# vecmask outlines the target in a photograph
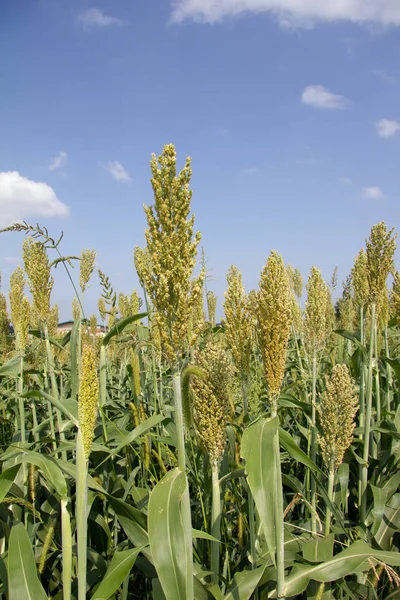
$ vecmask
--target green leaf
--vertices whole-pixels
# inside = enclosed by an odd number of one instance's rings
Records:
[[[248,600],[251,596],[257,587],[266,567],[264,565],[252,570],[247,570],[236,573],[224,599],[225,600]]]
[[[20,463],[9,468],[2,472],[0,476],[0,503],[2,502],[8,493],[20,468]]]
[[[116,449],[113,450],[111,454],[115,455],[119,453],[125,446],[130,444],[136,439],[147,432],[150,429],[154,427],[168,418],[162,415],[153,415],[147,419],[128,434],[122,437],[122,439]]]
[[[193,538],[210,540],[215,542],[216,540],[219,544],[219,542],[216,538],[209,534],[200,530],[194,529],[192,529],[192,536]]]
[[[334,534],[332,533],[326,537],[318,538],[312,540],[308,542],[303,545],[303,558],[309,562],[324,562],[329,560],[332,558],[333,554]]]
[[[31,542],[23,524],[19,523],[12,527],[9,540],[8,563],[8,572],[9,600],[47,600],[47,596],[38,577]]]
[[[53,458],[34,452],[26,452],[19,456],[17,459],[19,463],[27,463],[36,465],[50,485],[54,488],[61,498],[67,498],[67,487],[65,478],[61,470]]]
[[[104,337],[102,342],[103,346],[107,346],[111,339],[117,335],[121,334],[126,327],[132,323],[143,318],[147,316],[147,313],[138,313],[140,314],[133,315],[119,321],[114,325]]]
[[[306,454],[299,448],[290,434],[282,428],[279,428],[279,440],[281,445],[296,461],[300,462],[313,471],[323,476],[324,474]]]
[[[0,366],[0,376],[10,376],[14,375],[16,376],[20,374],[21,366],[21,360],[19,356],[17,356]]]
[[[116,498],[111,495],[105,494],[121,525],[130,541],[137,547],[146,547],[141,553],[153,564],[151,553],[148,547],[149,541],[147,530],[147,519],[145,515],[137,509],[121,500]]]
[[[193,597],[193,575],[192,542],[191,531],[184,527],[185,493],[188,497],[188,485],[186,475],[178,467],[167,473],[150,494],[148,510],[148,524],[150,547],[153,559],[165,596],[167,600],[187,600]]]
[[[246,461],[245,469],[248,476],[248,483],[260,517],[269,551],[274,558],[275,550],[275,498],[274,483],[276,479],[276,471],[273,446],[274,437],[278,431],[278,418],[268,419],[258,419],[246,428],[243,434],[241,448],[241,455]]]
[[[400,530],[400,494],[395,494],[391,498],[386,506],[385,506],[380,525],[375,535],[375,540],[382,549],[388,550],[390,547],[391,540],[394,534]]]
[[[129,574],[136,560],[137,556],[141,550],[141,548],[135,548],[115,553],[104,577],[102,581],[92,597],[92,600],[108,600],[116,591],[120,586],[124,580]]]
[[[32,390],[21,395],[24,398],[36,398],[48,400],[52,404],[66,416],[74,423],[74,425],[78,426],[78,405],[76,401],[71,399],[64,399],[62,402],[55,398],[51,395],[41,390]]]
[[[313,580],[320,582],[328,582],[335,581],[361,570],[368,571],[371,567],[367,559],[375,558],[392,566],[400,566],[400,554],[396,552],[389,552],[374,550],[369,545],[362,541],[358,541],[353,544],[330,560],[317,565],[305,565],[297,564],[285,581],[284,593],[286,597],[291,597],[300,595],[306,588],[309,582]],[[277,598],[275,589],[269,595],[270,598]]]

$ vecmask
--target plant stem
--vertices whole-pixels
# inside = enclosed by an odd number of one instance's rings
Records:
[[[316,351],[314,349],[312,363],[312,412],[311,435],[311,459],[315,465],[316,462],[317,450],[316,414],[316,390],[317,368],[317,360]],[[311,528],[313,533],[315,534],[317,530],[316,509],[317,502],[316,501],[316,483],[314,477],[311,480],[311,504],[313,509],[311,517],[312,526]]]
[[[78,600],[86,600],[87,559],[87,484],[88,474],[87,461],[85,455],[82,438],[80,430],[78,430],[76,445],[76,526],[77,530],[78,576]]]
[[[219,482],[218,464],[217,461],[212,461],[211,465],[212,475],[212,503],[211,526],[211,535],[219,541],[211,541],[211,570],[215,574],[211,577],[214,583],[218,583],[219,579],[219,569],[221,525],[221,494]]]
[[[331,466],[330,471],[329,469],[328,484],[328,497],[332,504],[333,502],[333,498],[334,480],[335,472],[333,467]],[[331,511],[329,506],[327,506],[326,514],[325,529],[325,536],[328,536],[330,532],[331,520]]]
[[[389,413],[391,410],[391,405],[393,393],[392,390],[392,367],[386,362],[386,377],[387,381],[386,404],[386,409]],[[388,337],[388,331],[386,326],[384,332],[385,350],[386,358],[390,358],[389,344]]]
[[[273,439],[273,447],[275,464],[276,478],[274,487],[276,496],[275,501],[275,525],[276,547],[277,582],[277,598],[284,599],[285,595],[284,590],[285,586],[284,537],[283,504],[283,492],[281,466],[279,434],[279,426]],[[278,417],[278,400],[276,397],[273,401],[271,413],[272,418]]]
[[[62,539],[62,574],[63,596],[63,600],[71,600],[72,563],[72,539],[70,517],[67,507],[67,499],[61,499],[61,517]]]
[[[182,403],[181,380],[180,372],[176,372],[173,376],[173,388],[175,404],[175,421],[177,437],[178,466],[184,473],[186,468],[186,461],[184,437],[184,429],[183,416]]]
[[[361,431],[364,429],[365,423],[365,372],[364,355],[361,351],[360,356],[360,376],[359,399],[359,427]],[[358,469],[359,473],[358,482],[358,506],[361,507],[362,497],[362,465],[360,462]],[[360,307],[360,342],[363,346],[365,343],[364,320],[363,307]],[[362,442],[363,436],[361,432],[360,439]]]
[[[371,422],[372,414],[372,397],[373,377],[374,355],[375,317],[375,305],[374,302],[371,306],[371,327],[370,336],[369,359],[367,377],[366,400],[366,408],[364,432],[363,438],[364,438],[363,458],[361,488],[361,499],[360,516],[361,522],[365,523],[367,508],[367,497],[368,473],[368,466],[370,443]]]

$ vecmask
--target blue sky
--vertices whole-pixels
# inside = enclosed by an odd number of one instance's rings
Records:
[[[339,266],[339,281],[344,279],[373,224],[383,219],[392,227],[399,223],[400,75],[398,52],[400,37],[400,6],[397,0],[332,0],[329,5],[311,0],[92,0],[1,0],[0,11],[0,227],[17,218],[46,225],[55,237],[64,230],[63,254],[78,254],[85,247],[97,249],[97,266],[108,274],[116,291],[130,292],[137,284],[132,258],[133,247],[144,244],[145,216],[141,205],[152,203],[149,162],[152,152],[160,153],[164,144],[175,143],[181,167],[187,154],[192,157],[193,208],[212,276],[209,286],[222,303],[226,272],[232,263],[241,269],[247,290],[258,285],[259,274],[271,249],[276,249],[306,277],[310,267],[315,264],[329,280],[335,265]],[[22,238],[19,234],[0,234],[0,270],[3,275],[3,292],[20,253]],[[52,300],[60,304],[60,317],[69,319],[72,290],[59,268]],[[95,281],[87,297],[87,313],[95,309],[100,289]]]

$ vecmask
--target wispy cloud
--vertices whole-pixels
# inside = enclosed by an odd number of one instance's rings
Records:
[[[97,8],[93,7],[79,13],[77,18],[84,28],[88,29],[99,28],[103,28],[113,26],[121,26],[125,25],[125,21],[121,19],[107,14]]]
[[[311,27],[317,21],[327,22],[344,21],[369,25],[374,24],[400,26],[400,4],[398,0],[374,0],[369,2],[362,0],[322,1],[310,0],[188,0],[170,0],[172,8],[171,21],[176,22],[181,22],[187,19],[202,22],[214,23],[229,17],[235,17],[250,13],[256,13],[269,12],[277,16],[282,25],[301,26]]]
[[[127,182],[131,181],[131,178],[125,169],[122,164],[117,161],[110,161],[103,167],[113,176],[114,180]]]
[[[301,99],[302,103],[320,109],[342,109],[346,107],[349,101],[344,96],[337,94],[331,92],[322,85],[310,85],[303,90]]]
[[[377,200],[384,199],[385,196],[380,188],[376,186],[372,186],[370,187],[364,187],[362,190],[363,196],[368,199],[373,200]]]
[[[0,259],[3,262],[7,264],[16,264],[20,262],[21,258],[16,256],[5,256]]]
[[[59,153],[54,157],[50,160],[49,167],[48,167],[50,171],[58,170],[63,168],[67,165],[68,157],[67,153],[63,151],[59,151]]]
[[[378,135],[381,137],[388,138],[394,136],[400,129],[400,122],[394,120],[382,119],[375,124],[377,129]]]
[[[383,69],[375,69],[371,72],[382,81],[387,84],[392,84],[396,83],[396,78],[392,75],[388,73]]]
[[[339,183],[346,185],[350,185],[352,184],[352,180],[348,177],[344,176],[338,178]]]
[[[259,172],[259,168],[255,166],[249,166],[251,167],[246,167],[241,170],[241,173],[245,175],[254,175],[258,173]]]
[[[0,172],[0,227],[7,226],[17,221],[27,219],[31,217],[63,217],[69,215],[69,208],[58,199],[53,189],[46,183],[33,181],[21,175],[16,171],[9,172]]]

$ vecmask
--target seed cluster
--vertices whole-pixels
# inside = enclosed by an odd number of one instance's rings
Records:
[[[188,323],[198,296],[202,294],[202,284],[204,277],[203,271],[193,284],[191,278],[196,261],[197,249],[201,236],[198,231],[193,237],[194,215],[189,217],[192,192],[189,187],[192,171],[190,165],[190,158],[187,158],[185,166],[179,174],[176,169],[176,154],[174,145],[165,145],[162,155],[158,158],[153,154],[151,162],[152,176],[151,180],[155,201],[153,206],[144,206],[149,228],[145,231],[147,246],[146,251],[135,249],[135,262],[138,269],[138,274],[150,298],[155,310],[155,319],[159,322],[162,341],[166,354],[173,360],[177,358],[182,347],[182,340],[186,340]]]
[[[342,364],[338,364],[333,367],[331,376],[327,377],[326,386],[326,390],[321,399],[320,404],[317,408],[319,415],[322,431],[322,435],[317,437],[319,442],[324,461],[328,469],[337,468],[342,462],[345,452],[352,442],[355,425],[354,419],[358,409],[358,400],[353,383],[352,383],[347,365]]]
[[[241,377],[246,377],[250,370],[250,361],[252,337],[252,332],[251,315],[249,311],[249,305],[242,281],[242,275],[237,267],[231,266],[228,271],[227,278],[228,288],[224,295],[225,299],[223,306],[225,314],[225,332],[227,343],[230,349],[235,366]]]
[[[89,345],[84,345],[82,349],[82,355],[81,374],[79,390],[79,400],[78,407],[79,427],[81,432],[86,459],[89,457],[93,439],[98,409],[99,386],[97,370],[97,363],[94,348]]]
[[[275,403],[282,385],[285,369],[287,346],[290,331],[291,315],[290,297],[291,295],[288,275],[282,258],[276,251],[272,251],[261,274],[259,295],[258,293],[257,315],[260,346],[263,356],[264,366],[269,398],[271,403]]]
[[[205,376],[204,378],[196,377],[191,378],[191,388],[193,419],[198,434],[205,447],[212,461],[218,461],[225,448],[225,429],[229,413],[229,391],[232,374],[232,369],[224,348],[212,342],[208,342],[202,350],[197,350],[194,355],[194,364],[202,370]]]

